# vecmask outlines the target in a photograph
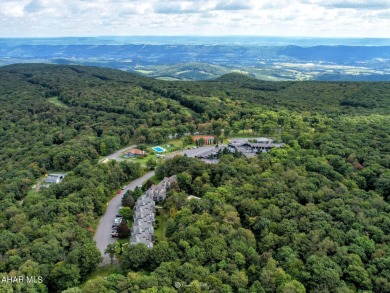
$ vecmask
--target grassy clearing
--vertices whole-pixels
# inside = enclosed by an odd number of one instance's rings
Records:
[[[160,209],[156,209],[161,213],[157,216],[156,215],[156,219],[158,223],[158,228],[155,229],[155,236],[156,240],[160,241],[164,241],[166,240],[165,236],[166,232],[166,227],[167,215],[165,211],[165,209],[161,208]]]
[[[177,148],[181,148],[182,146],[182,139],[179,138],[175,139],[169,140],[168,144],[176,146]]]
[[[126,238],[118,238],[117,242],[121,245],[126,244],[124,243],[129,243],[129,237],[124,237]]]
[[[191,110],[187,108],[188,109],[184,109],[185,113],[189,116],[192,116],[194,113],[195,112]]]
[[[94,279],[98,277],[107,277],[112,274],[114,274],[118,272],[117,268],[114,266],[109,265],[105,265],[105,266],[98,267],[95,272],[90,275],[84,283],[80,285],[81,290],[84,290],[87,281]]]
[[[155,185],[159,184],[161,180],[156,178],[156,176],[154,176],[149,179],[149,180],[153,182]]]
[[[48,98],[47,101],[52,104],[56,106],[65,108],[69,108],[68,106],[61,101],[60,101],[58,97],[50,97],[52,98]]]

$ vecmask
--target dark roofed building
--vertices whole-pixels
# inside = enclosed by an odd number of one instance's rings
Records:
[[[231,152],[238,152],[242,154],[247,157],[252,157],[261,152],[269,152],[273,148],[279,148],[283,147],[283,143],[274,143],[272,139],[262,137],[260,138],[236,138],[232,139],[228,146],[228,150]]]
[[[63,179],[65,176],[65,174],[50,174],[45,178],[45,182],[50,183],[60,183]]]
[[[168,192],[172,189],[172,187],[176,181],[176,175],[170,177],[166,177],[157,185],[152,185],[147,191],[147,192],[137,199],[134,207],[133,224],[131,232],[130,244],[135,244],[142,243],[151,249],[153,246],[153,239],[155,219],[155,201],[165,200]]]

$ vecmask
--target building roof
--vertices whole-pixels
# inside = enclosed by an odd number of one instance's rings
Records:
[[[232,143],[245,143],[249,142],[264,143],[272,143],[273,141],[273,139],[263,137],[259,137],[257,138],[233,138],[229,141]]]
[[[140,225],[136,224],[136,225],[132,227],[132,232],[134,235],[141,234],[145,232],[150,233],[154,233],[154,228],[152,224],[144,223],[142,221]]]
[[[136,155],[141,155],[145,154],[145,152],[139,149],[131,149],[125,153],[130,153]]]
[[[144,232],[144,233],[133,235],[132,236],[130,240],[130,243],[133,244],[137,244],[141,243],[146,245],[147,247],[152,248],[153,246],[152,238],[153,240],[153,238],[151,234],[149,233]]]
[[[134,214],[133,219],[135,221],[139,219],[154,220],[154,212],[149,210],[146,210],[141,207],[142,208],[137,209]]]
[[[207,139],[215,139],[215,137],[210,135],[195,135],[197,136],[193,136],[193,140],[195,140],[195,141],[201,138],[202,138],[206,140]]]
[[[249,146],[254,147],[264,147],[268,148],[274,146],[274,144],[264,143],[247,143]]]
[[[132,236],[131,238],[131,242],[141,243],[145,243],[143,242],[146,241],[150,242],[152,240],[152,236],[150,232],[140,232],[142,233],[137,233]]]
[[[155,213],[155,203],[153,199],[153,196],[155,192],[159,195],[166,195],[167,191],[167,187],[169,189],[171,184],[176,181],[176,176],[174,175],[170,177],[166,177],[157,185],[153,185],[147,190],[145,194],[138,198],[135,205],[135,210],[133,218],[133,226],[131,232],[130,244],[134,244],[143,243],[149,247],[153,247],[153,240]]]
[[[206,159],[210,156],[214,156],[218,154],[218,152],[224,149],[226,147],[217,147],[219,148],[214,148],[210,150],[204,152],[195,156],[197,158],[202,158]]]
[[[152,192],[157,192],[166,191],[165,184],[165,182],[161,182],[157,185],[152,185],[149,190]]]
[[[65,174],[50,174],[45,178],[45,182],[52,183],[56,183],[61,181],[65,176]]]
[[[147,195],[145,194],[143,195],[137,199],[135,206],[149,205],[153,205],[154,207],[154,202],[150,195]]]
[[[163,180],[171,185],[172,183],[177,182],[177,179],[176,175],[174,175],[170,177],[165,177]]]
[[[262,137],[258,137],[260,138],[252,138],[248,140],[255,141],[258,143],[272,143],[273,141],[273,139]]]
[[[274,147],[280,148],[278,147],[283,147],[283,143],[275,143],[274,144],[273,139],[262,137],[258,137],[260,138],[232,138],[230,144],[229,142],[229,147],[233,147],[237,149],[239,151],[244,151],[244,148],[266,148],[268,149]],[[240,146],[243,149],[239,150]]]

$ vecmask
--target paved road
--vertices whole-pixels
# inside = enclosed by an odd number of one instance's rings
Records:
[[[125,148],[119,150],[101,159],[99,162],[101,162],[108,159],[113,159],[115,160],[120,161],[127,160],[119,156],[125,151],[129,149],[137,147],[135,146],[137,145],[132,145]]]
[[[103,257],[101,265],[110,264],[110,259],[108,254],[104,254],[105,249],[107,248],[108,244],[116,241],[116,238],[112,238],[110,233],[113,222],[121,204],[121,199],[124,194],[127,190],[133,190],[154,175],[154,171],[152,171],[147,173],[141,177],[133,181],[128,185],[107,204],[106,212],[99,222],[95,235],[94,240],[96,241],[98,249],[99,249]],[[215,148],[215,146],[205,146],[203,147],[199,147],[195,149],[189,149],[170,154],[169,153],[168,157],[172,157],[178,154],[187,154],[188,157],[194,157],[197,155]],[[106,159],[114,159],[120,161],[125,159],[120,158],[119,156],[123,151],[135,146],[130,146],[123,149],[119,150],[112,154],[106,157],[101,160],[102,161]]]
[[[109,244],[117,240],[111,237],[110,233],[111,231],[111,227],[114,221],[116,215],[121,205],[121,199],[124,194],[127,190],[133,190],[154,175],[154,171],[147,173],[141,177],[133,181],[123,190],[112,199],[107,205],[106,213],[104,215],[100,220],[95,235],[94,240],[96,241],[98,249],[99,249],[103,257],[101,265],[110,264],[110,259],[108,255],[103,253]]]

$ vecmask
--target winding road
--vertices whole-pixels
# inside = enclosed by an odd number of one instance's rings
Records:
[[[125,194],[127,190],[133,190],[152,177],[156,173],[152,171],[145,174],[141,177],[133,181],[126,186],[123,190],[110,200],[107,204],[107,208],[105,214],[101,218],[98,225],[94,238],[97,246],[101,253],[103,260],[100,265],[106,265],[110,263],[109,255],[104,253],[105,249],[107,248],[108,244],[115,242],[116,238],[111,238],[111,227],[118,212],[121,205],[121,197]],[[210,150],[216,147],[214,146],[206,146],[193,149],[189,149],[176,152],[168,155],[167,157],[172,157],[178,154],[187,154],[188,157],[194,157],[202,153]],[[111,159],[119,161],[126,160],[122,158],[121,159],[120,154],[124,151],[135,146],[133,145],[120,150],[100,160],[102,162],[107,159]]]

